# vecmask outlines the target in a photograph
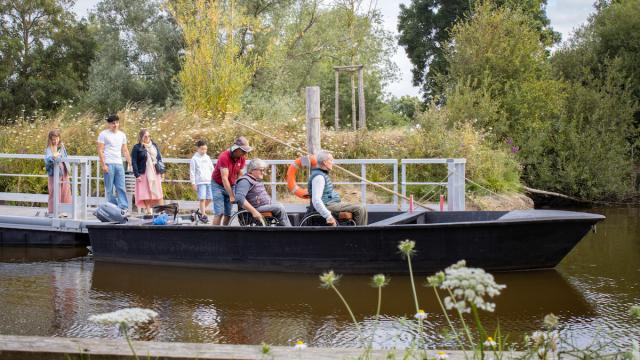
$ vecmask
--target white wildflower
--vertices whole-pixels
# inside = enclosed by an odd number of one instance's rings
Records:
[[[307,348],[307,346],[303,341],[299,340],[298,340],[294,346],[294,349],[298,350],[302,350]]]
[[[415,318],[419,320],[423,320],[427,318],[427,314],[424,310],[420,309],[419,309],[417,313],[414,316]]]
[[[497,343],[495,341],[492,337],[487,337],[487,340],[483,343],[485,347],[493,348],[496,347]]]
[[[128,325],[133,325],[139,323],[145,323],[153,320],[159,315],[154,311],[149,309],[139,308],[127,308],[112,312],[90,316],[89,320],[93,322],[104,324],[119,324],[124,323]]]
[[[438,352],[435,357],[435,358],[439,360],[448,359],[448,355],[444,352]]]
[[[449,296],[445,298],[445,306],[448,310],[455,308],[461,312],[470,312],[472,305],[479,309],[491,312],[495,311],[495,304],[484,300],[487,296],[492,298],[500,294],[500,291],[506,287],[505,285],[500,285],[496,283],[492,275],[479,268],[468,268],[465,261],[463,260],[445,269],[445,278],[439,288],[452,290],[453,298]]]

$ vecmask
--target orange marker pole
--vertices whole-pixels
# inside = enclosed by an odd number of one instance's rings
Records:
[[[414,201],[413,194],[410,195],[409,206],[409,212],[413,212],[414,210]]]
[[[440,197],[439,206],[440,204],[440,210],[441,212],[444,211],[444,195],[441,194]]]

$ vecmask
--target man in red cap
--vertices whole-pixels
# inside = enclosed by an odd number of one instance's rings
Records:
[[[232,204],[235,200],[233,188],[237,180],[242,174],[242,170],[245,166],[246,156],[252,149],[244,136],[239,136],[229,149],[222,152],[219,156],[214,169],[211,182],[213,211],[214,215],[213,222],[214,225],[228,225],[230,219],[232,208]]]

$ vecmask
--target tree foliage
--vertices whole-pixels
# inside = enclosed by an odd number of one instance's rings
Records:
[[[90,30],[85,23],[76,21],[73,15],[68,9],[72,2],[61,0],[1,0],[0,8],[0,115],[5,123],[17,116],[26,117],[36,113],[56,109],[65,101],[77,99],[85,88],[89,65],[94,55],[95,44],[90,34]]]
[[[596,78],[583,69],[575,69],[574,80],[555,77],[548,60],[535,23],[522,10],[484,4],[466,21],[455,25],[451,30],[452,40],[445,52],[450,72],[443,83],[449,111],[454,124],[470,121],[476,126],[488,132],[496,141],[511,149],[523,166],[523,179],[531,186],[553,190],[589,198],[599,198],[624,195],[632,190],[632,166],[626,137],[634,132],[632,116],[635,107],[624,71],[623,60],[610,65],[609,71]]]
[[[172,3],[171,11],[183,31],[186,47],[183,67],[179,75],[183,93],[183,103],[190,111],[220,119],[228,112],[237,113],[240,109],[241,96],[250,82],[253,68],[257,59],[245,56],[245,38],[239,33],[256,30],[256,26],[235,1],[193,0],[177,0]]]
[[[478,2],[474,0],[412,0],[408,6],[400,4],[400,14],[398,20],[399,44],[404,47],[412,63],[413,82],[414,86],[421,86],[428,101],[434,97],[442,94],[442,89],[437,79],[438,75],[448,73],[448,65],[444,50],[451,37],[450,30],[456,22],[470,16],[473,8],[478,5],[482,5],[482,1]],[[552,30],[549,20],[546,15],[546,0],[496,0],[494,4],[520,10],[529,16],[541,42],[547,47],[560,40],[560,34]]]
[[[384,29],[382,14],[367,1],[357,0],[338,1],[329,6],[324,6],[317,0],[269,1],[244,1],[248,13],[260,24],[260,31],[255,31],[252,35],[251,53],[260,58],[260,64],[255,68],[246,105],[252,109],[268,107],[261,99],[284,99],[293,97],[302,100],[301,93],[306,86],[319,85],[321,90],[322,115],[327,126],[333,125],[335,88],[334,66],[364,64],[365,101],[368,119],[373,123],[383,115],[383,86],[397,77],[397,66],[390,60],[396,48],[392,35]],[[347,73],[340,73],[340,111],[341,127],[351,127],[351,76]],[[257,11],[256,3],[273,3],[271,7],[264,6]],[[299,100],[297,108],[301,108]]]
[[[95,62],[91,66],[86,103],[98,112],[111,112],[119,110],[129,102],[145,101],[159,105],[175,102],[179,95],[179,90],[175,78],[180,68],[180,54],[184,46],[182,36],[176,23],[163,7],[161,2],[154,0],[129,1],[123,0],[102,0],[90,17],[96,40],[99,45]]]

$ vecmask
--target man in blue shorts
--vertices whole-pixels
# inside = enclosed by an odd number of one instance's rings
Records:
[[[232,204],[235,200],[233,188],[238,178],[242,175],[242,171],[245,166],[246,156],[252,149],[245,137],[241,136],[236,139],[233,145],[229,149],[222,152],[219,156],[212,175],[211,186],[214,216],[213,221],[213,225],[228,225],[230,219],[232,208]]]

